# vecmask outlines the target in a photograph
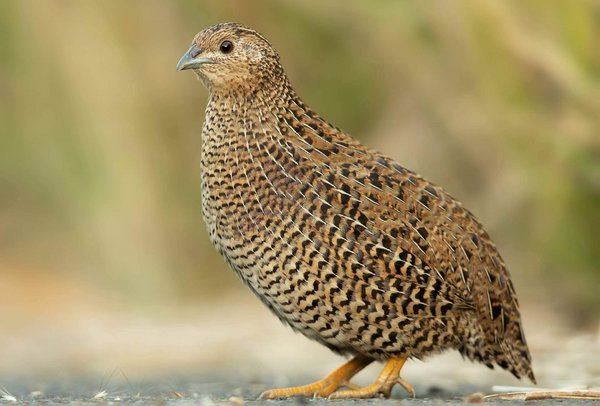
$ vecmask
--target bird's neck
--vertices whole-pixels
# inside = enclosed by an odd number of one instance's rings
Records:
[[[204,151],[209,154],[222,148],[234,148],[233,144],[239,141],[248,154],[255,154],[266,148],[286,154],[299,154],[312,161],[319,161],[326,157],[332,159],[339,154],[341,145],[350,146],[355,150],[363,148],[360,144],[324,120],[305,104],[286,81],[277,87],[264,86],[248,92],[232,91],[211,91],[207,108],[203,133],[205,147]],[[346,151],[346,155],[352,152]]]
[[[275,108],[282,107],[291,101],[299,99],[288,80],[284,77],[267,82],[263,81],[250,83],[238,82],[231,83],[226,86],[217,86],[209,87],[209,105],[225,104],[234,108],[240,107],[246,109],[271,107],[269,108]]]
[[[238,86],[230,88],[214,88],[209,90],[209,99],[206,111],[206,120],[214,120],[223,123],[223,118],[227,118],[229,126],[244,126],[248,128],[267,127],[278,127],[285,123],[290,124],[294,122],[322,121],[301,99],[293,89],[289,82],[285,80],[271,83],[267,86],[242,87]]]

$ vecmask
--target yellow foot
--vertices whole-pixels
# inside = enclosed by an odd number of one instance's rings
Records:
[[[364,356],[358,355],[334,371],[322,380],[304,386],[276,389],[268,390],[264,392],[259,396],[259,400],[285,398],[298,396],[313,397],[327,397],[341,387],[346,387],[355,389],[355,386],[349,383],[350,379],[361,370],[371,363],[373,360]]]
[[[391,358],[386,364],[377,379],[375,383],[361,388],[332,393],[328,399],[368,398],[370,398],[382,396],[386,398],[390,397],[392,389],[395,384],[399,384],[413,397],[415,397],[415,392],[411,385],[399,377],[400,372],[407,358]]]

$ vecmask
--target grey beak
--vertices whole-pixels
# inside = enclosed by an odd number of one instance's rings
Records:
[[[195,69],[199,67],[204,64],[210,63],[214,62],[210,59],[205,57],[198,58],[198,55],[202,52],[200,48],[195,44],[190,47],[190,48],[181,58],[177,64],[176,69],[178,71],[190,69]]]

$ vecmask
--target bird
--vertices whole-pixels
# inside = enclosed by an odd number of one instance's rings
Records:
[[[388,397],[397,383],[414,397],[414,388],[399,375],[407,359],[421,359],[449,350],[457,350],[463,357],[490,367],[498,366],[519,378],[535,379],[522,325],[517,297],[507,267],[491,238],[471,212],[439,186],[397,163],[394,159],[363,145],[311,109],[297,94],[284,71],[278,53],[263,35],[240,23],[218,23],[199,32],[175,69],[192,70],[209,91],[202,132],[201,161],[202,214],[211,242],[242,281],[285,325],[350,360],[321,380],[302,386],[267,390],[261,394],[262,400],[300,396],[328,397],[332,399]],[[374,360],[386,363],[373,384],[358,388],[350,379]]]

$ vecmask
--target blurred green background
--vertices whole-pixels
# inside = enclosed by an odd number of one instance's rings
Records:
[[[116,313],[160,313],[163,308],[216,310],[224,298],[251,297],[209,244],[201,217],[199,181],[200,130],[208,93],[190,72],[175,72],[175,65],[198,30],[221,21],[240,21],[262,32],[278,50],[290,78],[302,98],[320,114],[370,146],[379,149],[448,190],[474,212],[492,235],[509,265],[522,302],[564,318],[575,328],[593,327],[600,313],[600,2],[593,0],[434,1],[290,0],[248,1],[70,0],[7,0],[0,2],[0,322],[15,326],[82,306],[110,307]]]

